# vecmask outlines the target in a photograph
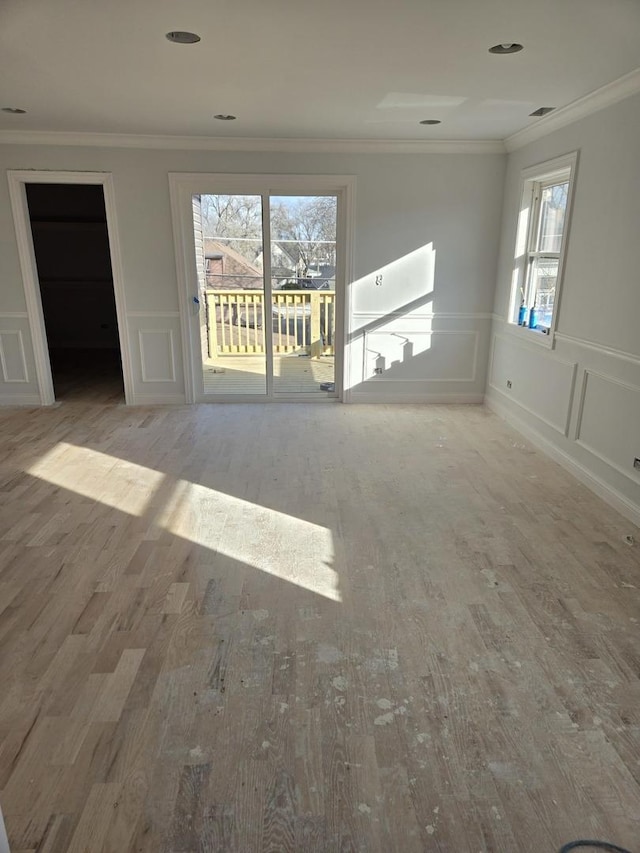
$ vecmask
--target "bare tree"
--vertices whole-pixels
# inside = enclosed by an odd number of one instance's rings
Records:
[[[233,249],[252,263],[262,250],[262,213],[260,196],[224,195],[202,195],[201,200],[204,237],[211,239],[219,239],[222,244]]]
[[[312,270],[324,266],[335,266],[336,198],[331,196],[321,196],[271,200],[271,244],[280,242],[295,267],[295,275],[299,278],[306,278]],[[262,208],[260,196],[226,195],[201,195],[203,230],[205,238],[219,239],[222,244],[233,249],[255,265],[262,252]]]
[[[271,208],[271,221],[272,241],[283,241],[297,268],[296,272],[299,277],[306,277],[312,269],[324,265],[335,266],[336,212],[336,198],[329,196],[296,199],[289,203],[279,202]]]

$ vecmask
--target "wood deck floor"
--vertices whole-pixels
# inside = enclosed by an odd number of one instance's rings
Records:
[[[253,394],[266,394],[265,372],[266,368],[265,356],[242,355],[238,356],[225,355],[215,359],[208,359],[203,368],[205,394],[228,394],[232,395]],[[320,383],[333,382],[335,377],[335,360],[333,356],[323,356],[319,358],[291,354],[289,355],[275,355],[274,360],[274,389],[276,393],[290,394],[301,393],[316,393],[327,397],[327,392],[321,390]]]
[[[640,533],[485,409],[477,407],[258,405],[132,408],[73,402],[48,410],[0,410],[0,799],[13,852],[50,853],[191,853],[195,851],[319,851],[549,853],[576,837],[602,837],[637,851],[640,832]]]

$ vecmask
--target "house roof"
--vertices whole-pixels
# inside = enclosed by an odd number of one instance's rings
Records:
[[[301,256],[300,248],[298,243],[290,241],[281,241],[277,240],[273,242],[281,251],[284,254],[290,259],[292,265],[295,267],[299,261]]]
[[[295,276],[296,272],[294,269],[285,266],[279,265],[271,265],[271,274],[273,278],[277,279],[290,278]]]
[[[255,266],[239,253],[230,246],[216,240],[209,238],[204,238],[204,245],[205,257],[213,259],[226,256],[234,260],[236,265],[245,268],[246,274],[258,276],[262,276],[262,270]]]

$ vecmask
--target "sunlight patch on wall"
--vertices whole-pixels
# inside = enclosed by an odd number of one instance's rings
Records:
[[[524,299],[523,280],[523,260],[526,249],[529,219],[530,204],[524,201],[519,212],[516,235],[516,243],[514,255],[514,264],[512,275],[509,309],[509,318],[513,318],[517,312],[517,308]]]
[[[353,332],[367,325],[367,318],[371,316],[383,316],[389,319],[393,316],[409,317],[413,314],[421,316],[432,314],[435,270],[435,251],[433,243],[429,243],[356,280],[352,285]]]
[[[428,351],[432,345],[432,336],[430,328],[430,321],[428,321],[429,327],[418,332],[414,331],[408,335],[400,332],[388,331],[383,327],[366,335],[365,344],[365,355],[363,371],[363,380],[377,378],[388,370],[403,365],[410,365],[411,360]]]
[[[352,285],[352,328],[348,343],[351,352],[349,376],[345,377],[345,389],[348,390],[369,379],[385,377],[390,368],[394,369],[393,379],[413,378],[413,372],[421,362],[415,357],[425,354],[432,346],[432,330],[435,313],[434,299],[436,252],[433,243],[429,242],[358,279]]]
[[[519,212],[516,238],[515,257],[517,261],[524,253],[526,248],[527,234],[529,218],[529,204],[524,204]]]

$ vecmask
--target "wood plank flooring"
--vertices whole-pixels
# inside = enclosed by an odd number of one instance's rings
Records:
[[[140,408],[73,402],[48,410],[0,410],[0,801],[13,853],[92,853],[226,851],[315,851],[545,853],[576,837],[600,837],[640,851],[640,533],[483,407],[248,405]]]

